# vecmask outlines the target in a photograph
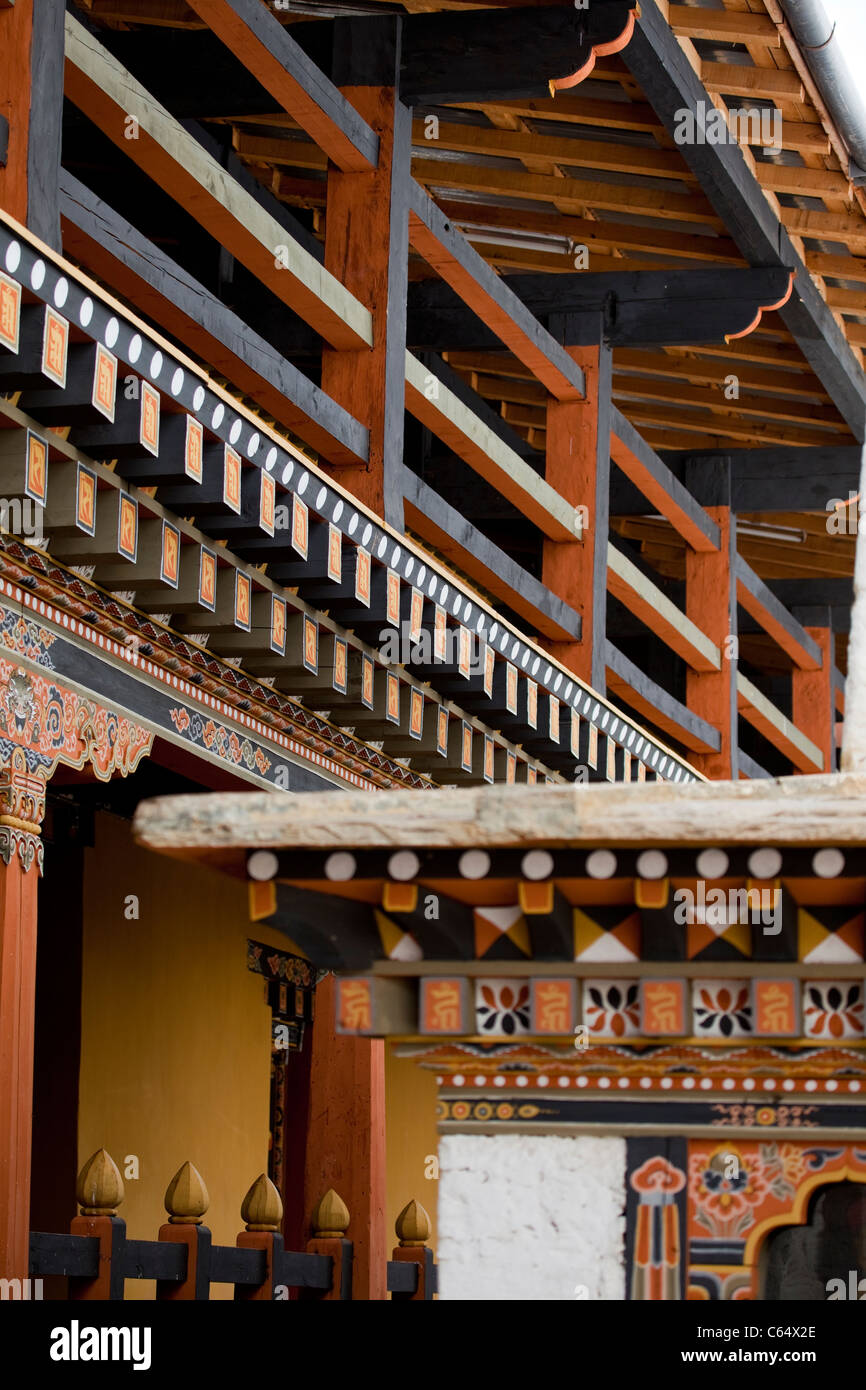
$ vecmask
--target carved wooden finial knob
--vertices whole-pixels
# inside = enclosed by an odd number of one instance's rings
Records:
[[[105,1149],[101,1148],[91,1155],[80,1171],[77,1179],[76,1192],[82,1215],[113,1216],[124,1197],[124,1185],[119,1169],[112,1158]]]
[[[174,1176],[166,1190],[164,1204],[171,1224],[200,1224],[202,1218],[209,1206],[209,1195],[203,1179],[193,1164],[187,1160]]]
[[[340,1238],[344,1236],[350,1222],[350,1214],[344,1201],[334,1189],[329,1189],[321,1199],[313,1215],[314,1237],[319,1238]]]
[[[398,1216],[395,1223],[395,1229],[400,1245],[404,1247],[423,1246],[429,1238],[431,1230],[430,1218],[424,1207],[413,1199],[403,1209]]]
[[[241,1214],[248,1231],[279,1231],[283,1213],[283,1205],[278,1190],[266,1174],[262,1173],[251,1186],[242,1203]]]

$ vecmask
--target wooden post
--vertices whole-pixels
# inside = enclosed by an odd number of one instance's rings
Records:
[[[306,1244],[307,1253],[328,1256],[333,1260],[333,1274],[331,1288],[325,1292],[303,1289],[302,1296],[327,1300],[347,1300],[352,1298],[352,1266],[353,1248],[352,1241],[346,1238],[345,1234],[350,1222],[350,1213],[338,1193],[329,1188],[318,1205],[312,1219],[313,1236]]]
[[[43,848],[39,833],[45,805],[45,783],[39,776],[28,774],[23,750],[13,749],[8,765],[0,774],[0,1277],[25,1279],[28,1274],[33,1092],[37,910],[37,886],[42,867]]]
[[[323,349],[321,388],[370,429],[368,466],[340,467],[338,477],[357,497],[399,531],[403,530],[402,468],[405,391],[406,303],[408,272],[408,230],[411,145],[411,114],[397,97],[396,86],[354,86],[364,69],[360,59],[347,53],[342,57],[351,85],[341,86],[341,91],[379,136],[379,165],[370,172],[343,172],[331,164],[328,177],[325,265],[373,314],[373,346],[356,351]],[[399,38],[396,26],[383,30],[377,25],[383,48],[372,71],[397,71]]]
[[[610,457],[611,350],[601,343],[600,315],[588,316],[586,345],[567,347],[570,356],[581,366],[586,378],[586,400],[575,402],[548,401],[546,421],[546,481],[572,505],[585,507],[582,541],[570,542],[544,541],[542,579],[548,589],[581,613],[582,634],[580,643],[542,641],[551,654],[601,693],[605,690],[606,672],[605,647]],[[558,337],[560,326],[551,318],[550,329]]]
[[[69,1300],[93,1301],[122,1300],[124,1295],[123,1256],[126,1229],[124,1220],[117,1217],[116,1211],[124,1196],[123,1182],[117,1166],[105,1149],[99,1149],[87,1160],[78,1177],[77,1196],[82,1212],[69,1223],[72,1235],[96,1238],[99,1242],[99,1272],[95,1278],[69,1278]]]
[[[282,1252],[283,1240],[280,1230],[283,1212],[282,1203],[278,1190],[264,1172],[255,1181],[245,1196],[241,1209],[242,1218],[246,1224],[246,1229],[237,1236],[236,1244],[239,1248],[258,1249],[265,1251],[266,1271],[264,1281],[257,1286],[235,1285],[234,1299],[240,1301],[273,1301],[275,1280],[275,1255]]]
[[[169,1214],[169,1222],[160,1227],[158,1241],[186,1245],[188,1253],[186,1278],[180,1282],[169,1280],[157,1282],[157,1299],[181,1301],[209,1299],[210,1285],[209,1271],[211,1243],[211,1231],[200,1223],[209,1205],[209,1196],[204,1181],[196,1168],[188,1160],[177,1172],[169,1185],[165,1195],[165,1207]]]
[[[5,167],[0,166],[0,206],[56,250],[61,250],[59,199],[63,86],[65,5],[62,0],[19,0],[9,8],[0,7],[0,113],[9,123],[8,157]]]
[[[722,744],[717,752],[691,754],[693,765],[711,779],[736,779],[738,772],[737,653],[738,649],[735,563],[736,551],[736,520],[730,505],[730,467],[725,459],[688,461],[684,483],[720,528],[719,550],[698,552],[688,547],[686,551],[686,615],[720,649],[721,663],[719,671],[698,672],[688,668],[686,679],[686,702],[688,709],[719,730]]]
[[[815,616],[815,609],[794,609],[794,615],[822,650],[822,667],[816,671],[794,669],[792,673],[792,719],[797,728],[821,749],[824,756],[824,773],[830,773],[836,769],[835,696],[833,684],[833,669],[834,661],[833,638],[829,609],[822,616],[821,625],[809,625],[810,618]]]
[[[399,1243],[392,1253],[392,1260],[397,1262],[414,1263],[417,1267],[417,1287],[413,1294],[392,1294],[392,1300],[409,1301],[428,1301],[433,1297],[428,1285],[432,1273],[433,1253],[426,1245],[431,1230],[429,1215],[421,1204],[413,1200],[406,1205],[397,1217],[395,1228]]]
[[[311,1065],[310,1104],[304,1186],[307,1211],[322,1191],[332,1187],[345,1194],[352,1221],[354,1252],[354,1297],[361,1300],[378,1300],[386,1298],[385,1183],[385,1112],[384,1041],[336,1035],[334,1030],[336,987],[334,976],[326,976],[317,987],[316,1020],[311,1029]]]

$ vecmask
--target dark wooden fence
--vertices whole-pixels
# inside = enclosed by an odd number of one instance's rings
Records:
[[[351,1214],[333,1188],[321,1198],[313,1218],[313,1235],[304,1252],[286,1251],[281,1233],[282,1203],[276,1187],[264,1173],[257,1178],[242,1201],[241,1216],[245,1226],[234,1246],[213,1245],[210,1230],[201,1223],[210,1201],[203,1179],[194,1166],[187,1161],[171,1181],[164,1199],[169,1221],[160,1227],[157,1240],[128,1240],[125,1221],[116,1214],[124,1194],[122,1177],[110,1155],[102,1148],[83,1166],[76,1185],[81,1214],[72,1220],[70,1234],[32,1232],[30,1238],[30,1278],[57,1275],[68,1277],[68,1297],[73,1300],[123,1300],[126,1279],[155,1279],[157,1300],[209,1300],[211,1284],[233,1284],[235,1300],[288,1300],[290,1290],[297,1290],[299,1297],[346,1301],[352,1298],[353,1242],[345,1236]],[[432,1251],[425,1245],[431,1228],[425,1209],[411,1201],[396,1220],[399,1243],[388,1263],[387,1286],[394,1300],[431,1300],[436,1290],[436,1268]]]

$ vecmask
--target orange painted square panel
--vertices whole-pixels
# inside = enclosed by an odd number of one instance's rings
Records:
[[[337,977],[336,1032],[341,1033],[368,1034],[372,1031],[372,981],[367,978],[357,978]]]
[[[399,627],[400,619],[400,578],[396,571],[388,568],[386,579],[386,621],[395,627]]]
[[[447,654],[447,616],[444,608],[436,604],[434,614],[433,648],[434,660],[439,661],[445,661]]]
[[[193,417],[188,415],[186,419],[186,429],[184,462],[186,475],[201,484],[203,473],[203,428],[200,422]]]
[[[158,456],[159,450],[160,410],[160,394],[149,382],[142,380],[141,385],[140,414],[140,444],[153,455]]]
[[[285,601],[272,594],[271,605],[271,623],[270,646],[271,650],[280,655],[284,655],[286,648],[286,606]]]
[[[530,982],[530,1030],[532,1034],[547,1035],[565,1035],[574,1033],[577,1022],[577,996],[576,981],[566,978],[548,979],[532,978]]]
[[[641,1032],[647,1036],[685,1036],[688,1032],[686,991],[684,979],[644,979],[641,985]]]
[[[273,477],[262,469],[260,473],[260,512],[259,523],[262,530],[273,537],[275,533],[275,483]]]
[[[199,591],[198,600],[200,605],[210,611],[214,611],[216,595],[217,559],[215,552],[202,547],[200,554],[199,581]]]
[[[240,514],[241,506],[241,460],[239,455],[230,445],[225,445],[224,462],[223,500],[225,505],[236,514]]]
[[[251,623],[251,582],[249,576],[238,570],[235,574],[235,609],[234,618],[235,626],[245,631],[250,631]]]
[[[137,557],[138,523],[138,508],[136,500],[129,496],[121,495],[119,503],[117,548],[120,555],[134,563]]]
[[[76,526],[90,536],[94,536],[96,521],[95,513],[96,481],[96,474],[79,463],[77,477],[76,510]]]
[[[342,534],[339,528],[329,522],[327,575],[332,582],[340,583],[342,576]]]
[[[41,369],[43,374],[56,385],[65,388],[66,381],[69,328],[68,321],[50,307],[46,307],[44,325]]]
[[[400,683],[398,678],[393,672],[386,672],[386,719],[392,723],[399,723],[400,717]]]
[[[180,534],[178,529],[164,520],[162,535],[161,580],[174,588],[178,588],[179,576],[179,562]]]
[[[538,706],[538,688],[537,683],[531,680],[527,680],[526,684],[527,690],[527,722],[533,729],[537,728]]]
[[[362,653],[362,690],[361,694],[362,702],[367,709],[374,709],[374,663],[368,655]]]
[[[411,737],[418,739],[422,737],[423,730],[424,700],[423,692],[417,687],[413,686],[411,691],[409,732]]]
[[[341,693],[346,693],[348,681],[348,645],[345,639],[335,636],[334,641],[334,666],[333,685],[334,689]]]
[[[0,344],[16,354],[19,349],[21,286],[0,273]]]
[[[419,1032],[425,1035],[438,1034],[457,1035],[474,1031],[469,1016],[469,998],[468,981],[462,978],[447,978],[425,977],[419,981],[420,1006]]]
[[[306,504],[295,494],[293,498],[292,525],[292,546],[306,560],[308,553],[308,510]]]
[[[440,706],[438,710],[437,719],[437,753],[442,756],[447,756],[448,748],[449,718],[448,711],[444,706]]]
[[[47,442],[28,428],[27,435],[27,461],[25,485],[25,495],[44,507],[47,495],[47,469],[48,451]]]
[[[793,1037],[798,1035],[800,1030],[799,1009],[799,982],[793,979],[756,979],[753,983],[754,1033],[760,1036]]]
[[[358,547],[356,559],[355,594],[357,600],[369,607],[371,599],[371,553],[362,547]]]
[[[97,344],[92,395],[92,405],[110,421],[114,422],[118,365],[117,357],[101,344]]]
[[[314,674],[318,672],[318,644],[319,632],[318,625],[314,619],[305,613],[303,625],[303,640],[304,644],[303,655],[304,668]]]

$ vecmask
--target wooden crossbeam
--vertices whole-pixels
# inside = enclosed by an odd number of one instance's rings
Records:
[[[706,637],[704,633],[621,551],[610,542],[608,548],[608,590],[615,597],[696,671],[705,672],[720,670],[722,658],[718,647]]]
[[[359,349],[372,343],[372,315],[258,203],[233,178],[70,14],[66,19],[66,92],[70,98],[108,137],[185,208],[280,299],[298,313],[334,347]],[[125,136],[130,116],[137,122],[137,138],[129,141]]]
[[[735,566],[738,602],[790,657],[798,669],[806,671],[821,670],[822,656],[818,645],[739,554]]]
[[[618,466],[695,550],[704,551],[718,549],[719,529],[677,478],[645,442],[631,423],[614,407],[612,411],[612,428],[610,444],[611,457]]]
[[[378,161],[378,137],[351,104],[313,62],[271,11],[256,0],[190,0],[191,6],[286,112],[293,116],[333,163],[344,172],[374,169]]]
[[[739,713],[802,772],[824,771],[824,756],[820,749],[809,739],[743,675],[737,673],[737,701]]]
[[[697,753],[716,752],[722,747],[719,731],[672,696],[642,671],[608,640],[605,645],[608,690],[613,697],[632,707],[643,718],[677,742]]]
[[[460,457],[493,484],[548,536],[560,540],[573,540],[579,532],[579,515],[471,410],[408,350],[406,356],[406,408]]]
[[[410,241],[462,300],[536,376],[558,400],[581,399],[585,393],[585,381],[582,371],[561,346],[541,325],[522,301],[490,268],[459,232],[455,231],[427,194],[414,181],[411,186],[409,215]]]

